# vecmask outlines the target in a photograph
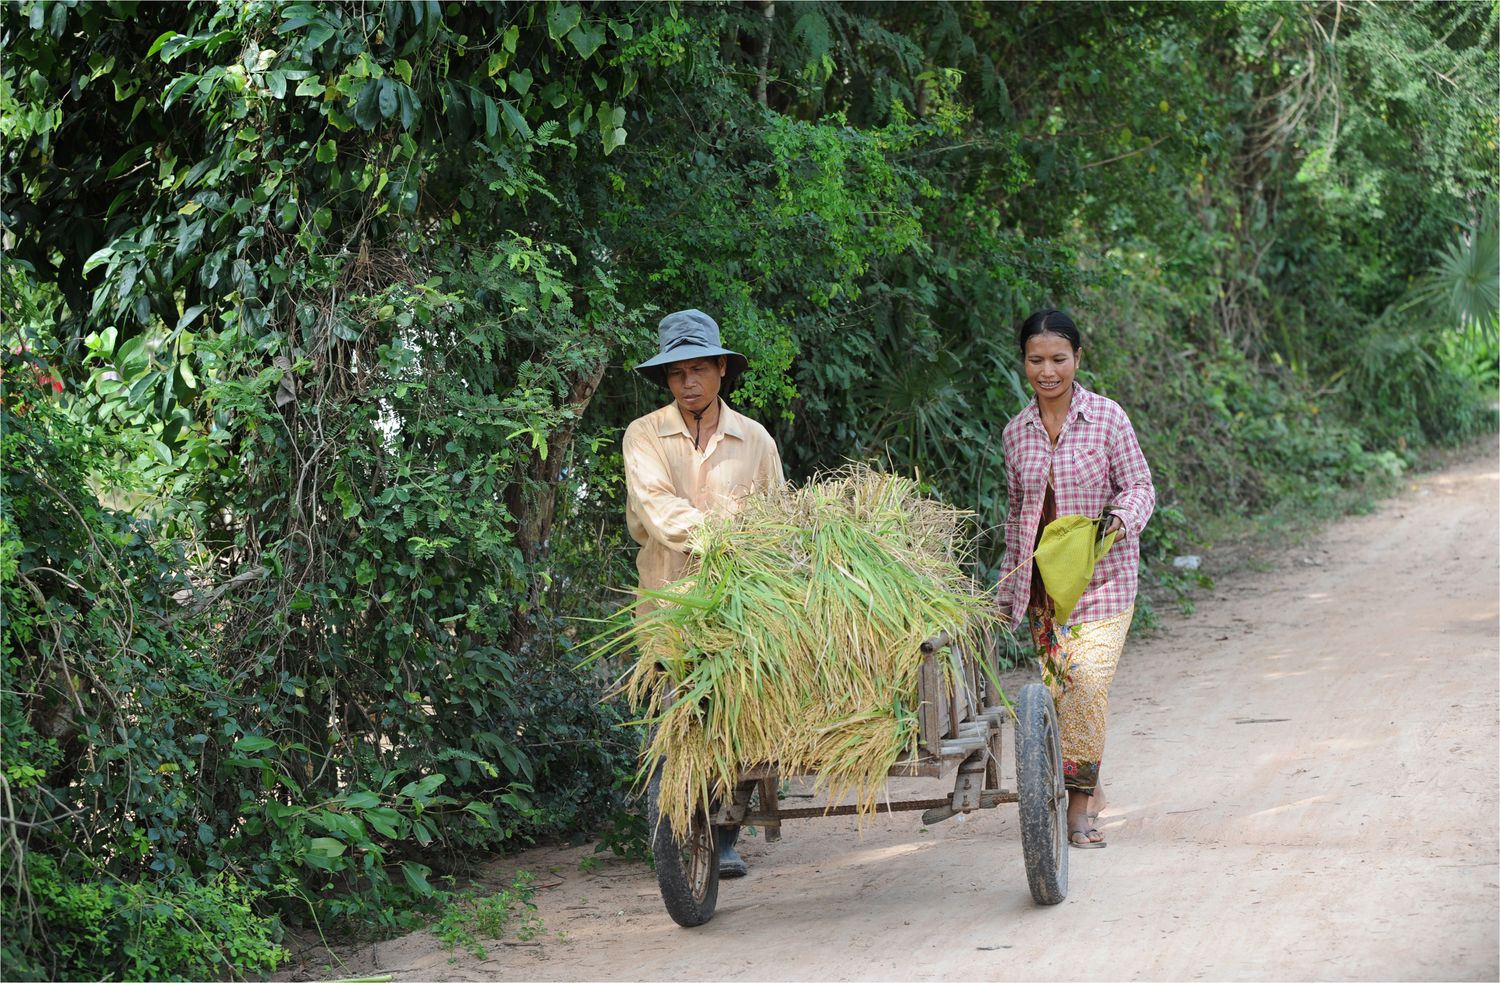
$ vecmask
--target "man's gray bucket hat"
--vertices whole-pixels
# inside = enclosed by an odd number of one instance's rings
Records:
[[[721,347],[719,325],[709,316],[695,308],[667,314],[659,323],[659,354],[635,367],[636,371],[659,386],[666,386],[665,366],[676,362],[702,358],[726,356],[726,370],[724,378],[724,391],[728,391],[736,379],[749,365],[745,356]]]

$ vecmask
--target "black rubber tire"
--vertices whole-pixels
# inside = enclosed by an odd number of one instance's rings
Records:
[[[706,815],[698,813],[684,844],[678,842],[667,822],[662,819],[658,807],[660,773],[653,775],[648,790],[648,817],[652,850],[660,892],[669,916],[682,927],[697,927],[711,920],[715,912],[719,883],[718,856],[713,829]]]
[[[1068,882],[1067,808],[1068,794],[1065,786],[1056,713],[1050,693],[1044,685],[1033,683],[1023,687],[1015,704],[1016,720],[1015,752],[1023,855],[1031,894],[1036,904],[1049,905],[1060,903],[1066,897]]]

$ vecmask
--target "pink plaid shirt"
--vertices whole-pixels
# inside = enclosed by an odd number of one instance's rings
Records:
[[[999,584],[996,600],[1000,612],[1018,622],[1025,615],[1031,589],[1032,563],[1029,556],[1034,548],[1050,471],[1057,514],[1099,516],[1107,504],[1116,507],[1124,528],[1109,553],[1098,563],[1088,587],[1070,617],[1074,625],[1118,616],[1134,603],[1137,590],[1140,534],[1155,508],[1155,495],[1151,474],[1127,415],[1116,402],[1093,393],[1075,382],[1071,406],[1055,447],[1050,442],[1035,399],[1006,425],[1003,436],[1009,503],[1005,532],[1006,550],[1001,572],[1010,576]]]

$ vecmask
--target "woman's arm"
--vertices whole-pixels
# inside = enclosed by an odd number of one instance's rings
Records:
[[[1138,537],[1155,509],[1155,493],[1151,473],[1129,419],[1122,411],[1114,434],[1110,451],[1109,477],[1115,492],[1109,503],[1123,526],[1122,535]]]
[[[1003,525],[1004,547],[999,573],[1002,578],[1011,573],[1020,561],[1020,542],[1019,525],[1024,503],[1023,485],[1018,472],[1013,465],[1016,449],[1010,440],[1004,440],[1004,448],[1007,489],[1007,515]],[[1014,585],[1008,578],[997,584],[996,607],[1000,614],[1009,621],[1013,619],[1011,598]]]

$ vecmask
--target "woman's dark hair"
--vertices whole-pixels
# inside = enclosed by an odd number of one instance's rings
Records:
[[[1068,314],[1056,309],[1044,309],[1032,313],[1022,324],[1017,334],[1017,343],[1022,355],[1025,355],[1027,342],[1033,337],[1045,334],[1055,334],[1066,339],[1075,353],[1081,349],[1081,334]]]

